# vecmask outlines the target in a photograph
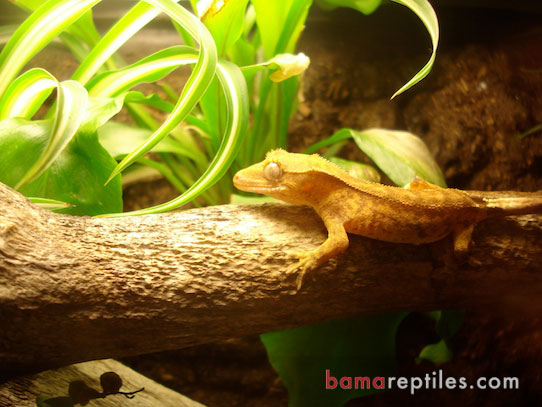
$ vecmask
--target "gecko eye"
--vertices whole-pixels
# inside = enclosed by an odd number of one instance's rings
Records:
[[[282,175],[282,171],[279,165],[275,162],[270,162],[264,167],[263,174],[266,179],[270,181],[274,182],[278,181],[281,177]]]

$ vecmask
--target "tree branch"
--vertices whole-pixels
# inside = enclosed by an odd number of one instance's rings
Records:
[[[295,291],[295,276],[283,272],[296,259],[288,253],[317,247],[326,237],[325,228],[310,208],[278,204],[219,206],[160,215],[113,219],[65,216],[39,209],[19,194],[0,183],[0,368],[3,375],[32,371],[94,359],[126,356],[178,348],[225,338],[277,330],[355,314],[407,310],[428,310],[479,305],[499,301],[522,301],[530,306],[540,307],[539,295],[542,287],[542,216],[526,216],[487,220],[476,227],[469,257],[464,265],[447,267],[450,241],[421,246],[386,243],[351,235],[348,252],[307,276],[300,292]]]

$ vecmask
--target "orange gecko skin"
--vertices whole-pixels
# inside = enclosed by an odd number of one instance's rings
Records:
[[[355,178],[334,164],[317,155],[294,154],[278,149],[269,152],[263,161],[240,171],[234,176],[233,183],[240,190],[263,194],[291,203],[311,206],[323,220],[328,231],[328,239],[315,250],[299,254],[300,261],[288,270],[292,272],[302,269],[297,282],[300,289],[304,273],[319,266],[348,247],[347,232],[389,242],[420,244],[437,241],[452,233],[454,238],[454,249],[458,255],[467,251],[474,226],[480,221],[492,216],[503,216],[530,213],[542,213],[542,193],[520,193],[504,199],[491,198],[491,194],[478,191],[466,191],[436,186],[416,177],[407,188],[394,187]]]

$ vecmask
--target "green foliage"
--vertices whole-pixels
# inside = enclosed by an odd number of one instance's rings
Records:
[[[52,199],[42,198],[37,198],[29,197],[29,200],[34,204],[41,207],[41,208],[46,209],[53,211],[55,210],[64,209],[72,207],[72,205],[67,203]]]
[[[329,368],[335,378],[362,376],[388,376],[393,372],[396,329],[406,314],[400,312],[373,316],[352,318],[264,335],[262,339],[267,348],[272,365],[279,373],[290,394],[289,407],[318,406],[341,406],[351,398],[369,395],[372,391],[360,390],[325,390],[325,370]],[[342,147],[344,141],[353,138],[360,149],[367,154],[390,179],[400,185],[406,185],[417,175],[439,185],[445,186],[441,171],[421,139],[409,133],[379,129],[359,131],[343,128],[330,137],[309,147],[306,152],[311,153],[325,147],[331,147],[333,153],[337,152],[336,146]],[[458,327],[447,313],[440,323],[440,310],[438,316],[443,340],[436,344],[428,345],[418,357],[441,363],[449,359],[452,354],[446,342]],[[330,160],[355,176],[373,181],[375,176],[375,168],[330,156]]]
[[[41,6],[25,20],[11,37],[0,54],[0,99],[5,96],[5,90],[15,78],[22,67],[38,52],[63,30],[72,24],[101,0],[49,0]]]
[[[375,389],[361,390],[326,389],[326,369],[334,378],[364,376],[372,378],[379,376],[388,376],[394,373],[395,359],[395,336],[397,328],[406,314],[402,312],[329,321],[314,325],[261,335],[261,339],[266,347],[271,364],[279,374],[289,393],[289,407],[338,407],[353,398],[374,393]]]
[[[420,138],[408,132],[379,129],[370,129],[362,131],[357,131],[350,129],[341,129],[328,138],[314,144],[307,149],[306,153],[311,153],[328,146],[353,138],[358,147],[373,160],[382,171],[397,185],[404,186],[411,182],[416,175],[434,184],[444,187],[446,186],[442,172],[424,143]]]
[[[369,165],[364,164],[335,157],[332,157],[328,160],[339,166],[353,177],[373,182],[379,182],[381,178],[377,170],[373,167]]]
[[[231,0],[223,2],[216,2],[212,3],[210,8],[201,16],[201,20],[207,27],[211,33],[215,41],[219,56],[224,57],[227,51],[240,37],[243,32],[244,21],[248,0]],[[196,8],[196,1],[192,0],[193,8]]]
[[[17,190],[40,175],[54,162],[75,135],[82,123],[87,110],[88,100],[88,93],[81,84],[75,81],[66,81],[58,84],[58,102],[55,117],[49,138],[46,146],[39,158],[33,164],[15,186]]]
[[[15,4],[31,13],[27,20],[16,29],[0,54],[0,181],[17,188],[42,206],[74,215],[124,216],[162,212],[177,208],[189,202],[212,204],[228,202],[232,191],[230,176],[218,183],[224,176],[261,159],[269,149],[287,146],[287,130],[289,119],[296,109],[298,77],[308,65],[308,57],[293,54],[313,0],[234,0],[213,2],[200,21],[174,0],[147,0],[138,2],[102,36],[95,30],[91,8],[101,0],[12,0]],[[274,365],[280,372],[292,396],[291,405],[333,405],[359,394],[347,392],[318,393],[325,388],[321,376],[327,367],[336,375],[384,375],[392,367],[395,331],[404,314],[394,314],[383,318],[369,317],[330,322],[311,327],[262,336]],[[444,184],[442,176],[422,144],[412,135],[376,129],[359,132],[344,129],[316,146],[312,150],[327,146],[329,152],[337,151],[344,140],[351,137],[394,182],[404,186],[416,174],[440,185]],[[142,168],[158,171],[180,191],[179,197],[161,205],[121,215],[121,177],[136,179]],[[185,45],[167,48],[128,65],[116,54],[120,47],[161,12],[167,14]],[[37,68],[20,73],[25,64],[57,36],[80,62],[70,81],[59,82],[50,72]],[[438,25],[435,14],[426,0],[396,0],[415,11],[431,34],[433,52],[429,61],[396,95],[423,79],[431,69],[438,41]],[[132,89],[145,82],[158,82],[183,64],[191,66],[191,74],[179,95],[164,86],[166,96],[143,94]],[[381,0],[320,0],[322,7],[349,7],[370,14]],[[372,167],[330,157],[353,175],[376,181],[379,176]],[[130,126],[116,122],[113,117],[124,108],[138,126]],[[167,118],[159,124],[153,111],[168,112]],[[53,99],[53,106],[44,114],[46,99]],[[38,405],[51,405],[52,399],[37,400]],[[304,351],[295,356],[294,349]],[[58,403],[69,402],[60,397]]]
[[[27,196],[45,198],[67,203],[71,205],[60,212],[76,215],[94,215],[122,211],[121,187],[120,176],[104,187],[105,181],[117,163],[99,143],[96,131],[93,132],[79,132],[63,150],[49,167],[34,180],[25,185],[20,191]],[[39,121],[30,121],[23,119],[7,119],[0,122],[0,149],[3,153],[0,162],[0,181],[13,187],[22,179],[42,156],[48,145],[53,123],[51,119]]]
[[[369,14],[375,11],[381,3],[381,0],[316,0],[317,4],[324,10],[331,10],[338,7],[346,7],[354,9],[359,11],[365,14]]]
[[[444,311],[436,311],[429,313],[429,316],[435,320],[436,324],[436,330],[441,338],[439,342],[425,346],[421,351],[417,359],[419,361],[424,360],[428,360],[436,364],[441,364],[449,361],[453,358],[453,353],[449,345],[449,342],[451,338],[459,329],[463,321],[464,314],[462,311],[446,310]]]
[[[248,97],[245,81],[238,67],[225,61],[218,62],[214,40],[201,22],[172,0],[150,0],[138,3],[112,26],[103,38],[99,36],[92,21],[91,7],[100,1],[51,0],[45,3],[29,0],[21,0],[14,3],[33,13],[15,31],[0,54],[0,123],[7,131],[0,135],[0,144],[6,149],[0,160],[3,181],[38,200],[46,207],[53,207],[72,214],[102,215],[122,212],[119,172],[136,162],[161,171],[184,195],[175,201],[137,213],[150,213],[172,209],[201,195],[210,203],[218,203],[216,193],[204,193],[223,176],[232,164],[243,139],[248,121]],[[162,11],[169,15],[176,24],[199,45],[199,49],[183,46],[166,49],[126,67],[114,53],[139,30]],[[77,55],[82,61],[69,81],[60,82],[50,73],[38,67],[16,76],[27,61],[58,36],[73,51],[77,47]],[[172,103],[156,95],[145,95],[131,90],[140,83],[159,80],[180,66],[193,64],[192,73],[179,96]],[[220,111],[222,128],[215,132],[214,144],[207,144],[209,128],[207,121],[195,108],[212,82],[217,82],[215,91],[225,93]],[[125,126],[110,120],[122,107],[126,108],[140,127]],[[32,120],[56,87],[55,102],[43,120]],[[159,124],[146,107],[170,113],[163,123]],[[180,124],[185,119],[192,125],[199,124],[198,140]],[[152,160],[143,157],[152,150],[161,154]],[[110,152],[103,149],[98,140],[98,129],[102,140]],[[122,160],[117,166],[112,155]]]
[[[231,194],[231,182],[227,181],[210,190],[231,168],[232,172],[260,159],[271,148],[287,146],[286,136],[289,119],[295,110],[299,76],[309,64],[308,57],[293,54],[312,0],[289,0],[282,2],[235,0],[211,2],[208,10],[201,10],[201,22],[173,0],[147,0],[138,2],[101,37],[96,29],[92,17],[92,7],[101,0],[50,0],[44,3],[36,0],[13,0],[16,5],[32,13],[14,32],[0,54],[0,120],[15,118],[33,119],[48,98],[55,96],[54,104],[44,118],[54,120],[43,149],[31,166],[26,159],[15,172],[21,177],[11,184],[25,192],[24,185],[38,179],[52,167],[68,169],[55,163],[80,134],[91,134],[109,121],[99,134],[110,154],[121,161],[108,176],[108,183],[136,162],[159,171],[179,189],[181,195],[173,201],[130,214],[154,213],[174,209],[201,195],[203,202],[212,203],[226,202]],[[167,13],[186,45],[168,48],[127,66],[116,53],[123,44],[161,12]],[[37,68],[19,74],[24,64],[58,36],[81,62],[69,81],[59,82],[47,71]],[[158,95],[144,95],[131,89],[142,83],[160,81],[179,66],[192,65],[192,72],[179,96],[169,89],[165,98]],[[103,123],[90,125],[86,117],[97,97],[110,98],[110,110],[118,113],[118,103],[131,114],[138,127],[123,126],[113,121],[110,115]],[[438,38],[438,25],[430,7],[426,1],[400,1],[418,14],[430,31],[435,49]],[[325,0],[326,7],[350,7],[368,14],[380,3],[374,0],[342,1]],[[152,110],[168,112],[167,118],[160,124],[152,114]],[[41,198],[65,201],[50,194]],[[4,161],[4,166],[13,167],[18,163]],[[157,152],[159,156],[145,157],[149,151]],[[94,167],[107,160],[94,160]],[[95,171],[101,173],[108,165]]]
[[[391,97],[393,98],[407,90],[416,84],[428,75],[433,65],[435,59],[439,38],[439,29],[437,16],[428,0],[391,0],[409,8],[419,17],[427,29],[430,35],[432,43],[432,53],[429,60],[419,72],[415,75]]]

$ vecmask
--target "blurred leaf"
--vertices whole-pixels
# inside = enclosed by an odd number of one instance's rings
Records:
[[[441,364],[449,361],[453,358],[453,353],[447,345],[444,339],[441,339],[438,343],[425,346],[420,353],[417,359],[419,361],[424,360],[428,360],[435,364]]]
[[[94,44],[99,38],[99,34],[94,24],[92,16],[92,10],[89,9],[70,26],[66,27],[66,31],[70,33],[87,44]],[[45,3],[43,0],[10,0],[17,6],[29,12],[33,12]]]
[[[341,406],[347,401],[355,397],[371,394],[379,390],[345,390],[338,388],[332,391],[326,388],[326,370],[337,380],[344,376],[354,377],[367,376],[371,378],[388,376],[394,373],[395,359],[395,342],[396,330],[407,313],[390,313],[371,316],[365,316],[324,322],[319,324],[261,335],[262,341],[266,347],[271,364],[280,376],[289,393],[289,407],[330,407]]]
[[[354,9],[359,11],[367,15],[372,13],[380,5],[382,0],[316,0],[317,4],[324,10],[332,10],[338,7],[346,7]]]
[[[361,132],[352,131],[352,136],[360,149],[371,158],[386,175],[397,185],[404,186],[410,182],[417,175],[438,186],[447,187],[442,173],[425,144],[420,138],[408,132],[379,129],[369,129]]]
[[[400,186],[405,186],[417,175],[434,184],[443,187],[447,187],[442,173],[425,144],[420,138],[408,132],[374,128],[361,131],[357,131],[350,129],[341,129],[327,139],[321,141],[310,146],[305,152],[312,153],[322,148],[345,140],[352,137],[359,148],[372,159],[383,172],[396,184]]]
[[[284,53],[292,53],[298,38],[303,28],[312,0],[286,0],[280,1],[258,0],[251,0],[256,12],[256,22],[258,27],[265,53],[265,58],[269,60],[277,54]]]
[[[52,211],[60,209],[64,209],[72,207],[72,205],[68,203],[52,199],[43,198],[29,197],[29,200],[34,204],[42,208],[43,209],[52,210]]]
[[[361,179],[372,182],[380,182],[380,175],[377,170],[373,167],[369,165],[352,161],[347,160],[340,158],[334,157],[328,159],[343,169],[347,172],[352,176],[356,178]]]
[[[30,121],[23,119],[19,119],[13,118],[0,121],[0,150],[2,153],[0,156],[0,181],[12,187],[16,185],[33,163],[37,161],[46,147],[48,139],[52,126],[52,120],[42,121]]]
[[[242,67],[254,64],[256,56],[256,50],[254,45],[250,42],[243,38],[241,38],[228,49],[228,55],[231,61]]]
[[[56,112],[52,130],[47,145],[39,159],[29,168],[27,172],[16,185],[14,189],[19,189],[24,185],[33,180],[43,173],[59,155],[76,133],[83,120],[88,103],[88,95],[86,90],[79,82],[70,80],[58,83],[58,95]]]
[[[142,104],[161,110],[161,111],[170,113],[173,109],[174,105],[170,103],[165,101],[156,94],[147,95],[147,96],[140,92],[136,91],[131,91],[127,93],[125,99],[125,103],[135,103]]]
[[[60,212],[74,215],[94,215],[122,210],[122,196],[120,176],[104,187],[104,183],[116,162],[99,143],[96,133],[78,133],[61,152],[56,159],[43,174],[33,181],[21,188],[21,192],[26,196],[51,199],[74,205]],[[19,180],[39,158],[47,147],[49,135],[53,126],[52,120],[30,121],[23,119],[7,119],[0,122],[0,149],[3,153],[0,157],[0,181],[13,187]]]
[[[115,122],[109,122],[98,130],[99,140],[105,149],[114,157],[118,159],[133,150],[134,146],[139,145],[151,135],[152,131]],[[181,144],[170,137],[166,137],[151,150],[154,152],[173,153],[190,158],[194,157],[193,150],[187,149]]]
[[[539,132],[542,134],[542,124],[538,124],[520,135],[518,139],[522,139],[528,136],[536,133]]]
[[[87,56],[77,68],[71,78],[85,84],[92,78],[113,54],[135,34],[158,15],[160,11],[149,4],[143,2],[139,2],[127,12],[115,23],[98,43],[93,48]]]
[[[436,364],[441,364],[450,361],[454,355],[449,345],[449,340],[459,329],[463,321],[464,315],[464,311],[447,310],[442,311],[436,311],[429,314],[436,321],[436,330],[441,339],[438,343],[427,345],[421,350],[417,360],[428,360]]]
[[[431,70],[435,59],[439,38],[439,28],[437,16],[428,0],[391,0],[397,3],[404,5],[415,13],[421,20],[427,29],[430,35],[432,43],[432,53],[429,60],[424,67],[391,97],[393,98],[412,87],[427,76]]]
[[[4,96],[6,89],[29,59],[42,49],[63,30],[79,18],[101,0],[49,0],[42,5],[23,22],[4,47],[0,55],[0,98]]]
[[[105,124],[121,110],[124,102],[125,95],[121,95],[114,98],[94,97],[89,97],[88,103],[88,107],[86,111],[80,127],[78,131],[87,132],[94,132],[99,128]]]
[[[224,57],[226,52],[239,38],[243,31],[243,25],[245,13],[247,6],[248,0],[213,0],[208,8],[203,15],[200,15],[201,20],[207,27],[211,33],[215,41],[219,57]]]

